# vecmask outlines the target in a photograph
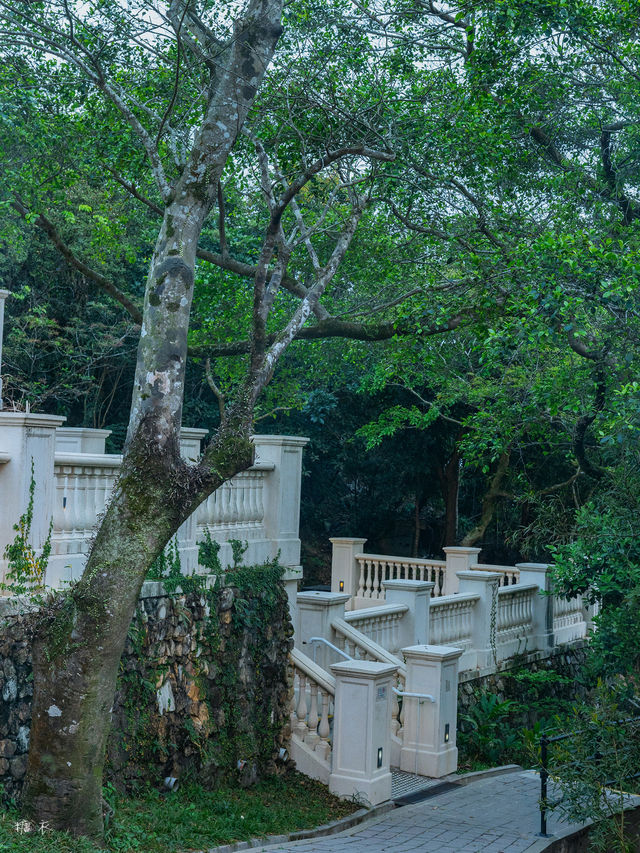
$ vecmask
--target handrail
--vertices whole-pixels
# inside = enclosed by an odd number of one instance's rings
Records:
[[[516,594],[517,592],[535,590],[539,589],[539,585],[534,583],[530,584],[514,584],[498,588],[498,596],[505,596],[511,594]]]
[[[291,660],[294,666],[315,682],[330,695],[335,695],[335,689],[336,681],[335,677],[328,673],[319,666],[310,658],[298,649],[294,647],[290,653]]]
[[[444,568],[446,565],[446,561],[436,559],[385,555],[366,553],[359,553],[355,555],[355,560],[366,559],[397,563],[420,565],[428,564]]]
[[[406,666],[401,659],[389,652],[378,644],[371,640],[359,631],[351,626],[342,618],[337,618],[330,623],[332,629],[354,643],[360,648],[377,658],[381,662],[393,664],[397,666],[400,673],[406,676]]]
[[[57,452],[54,455],[54,465],[60,465],[83,466],[92,467],[120,467],[123,458],[121,454],[105,454],[83,453]]]
[[[349,622],[356,622],[362,620],[374,619],[379,616],[393,615],[398,614],[403,614],[409,611],[409,606],[405,604],[389,604],[373,607],[369,607],[357,610],[350,611],[345,614],[345,621]]]
[[[352,657],[329,641],[322,637],[311,637],[308,642],[312,644],[318,643],[322,643],[343,657],[347,660],[352,660]],[[314,648],[314,656],[315,654],[315,646]]]
[[[444,607],[448,604],[463,602],[480,601],[481,595],[477,593],[456,593],[446,596],[440,596],[432,599],[429,606],[430,610],[437,608]]]

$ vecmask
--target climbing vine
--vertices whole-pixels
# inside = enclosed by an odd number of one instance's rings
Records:
[[[31,462],[31,476],[29,488],[29,499],[26,511],[21,515],[18,521],[13,527],[16,534],[14,541],[6,546],[4,556],[8,563],[4,581],[0,582],[0,591],[8,592],[12,595],[32,595],[43,591],[45,574],[51,550],[51,540],[53,525],[53,519],[51,520],[48,531],[41,553],[38,555],[30,543],[31,528],[33,520],[34,498],[35,489],[34,464],[32,457]]]

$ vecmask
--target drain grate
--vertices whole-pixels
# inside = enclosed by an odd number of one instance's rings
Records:
[[[392,799],[396,800],[430,788],[441,784],[439,780],[398,770],[392,770]]]

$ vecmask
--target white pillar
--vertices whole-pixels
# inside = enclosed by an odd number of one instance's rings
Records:
[[[272,435],[254,435],[252,439],[256,448],[256,462],[273,464],[276,468],[265,478],[264,497],[264,523],[267,537],[272,543],[272,557],[276,557],[279,550],[281,564],[287,566],[300,567],[300,549],[299,528],[302,452],[309,439],[304,437]]]
[[[481,669],[493,664],[492,634],[492,613],[497,618],[497,609],[498,605],[497,592],[501,576],[499,573],[474,570],[458,572],[459,592],[475,594],[480,596],[473,609],[472,648],[477,657],[476,666]]]
[[[396,579],[382,581],[382,586],[385,591],[385,604],[406,604],[409,608],[400,621],[401,641],[402,646],[409,646],[426,644],[429,639],[429,606],[433,589],[435,585],[433,582]]]
[[[76,427],[61,427],[56,430],[55,439],[55,452],[60,453],[76,454],[81,453],[96,455],[105,455],[105,441],[111,434],[111,430]]]
[[[536,583],[540,589],[534,600],[533,628],[534,638],[534,648],[543,650],[553,646],[553,597],[547,594],[550,589],[549,568],[548,564],[534,563],[519,563],[515,565],[520,571],[519,584],[529,584]]]
[[[3,407],[2,398],[2,356],[3,334],[4,312],[4,304],[7,297],[11,295],[9,290],[0,289],[0,411]]]
[[[478,556],[481,550],[480,548],[457,546],[448,546],[443,548],[446,555],[446,565],[442,595],[449,595],[459,592],[457,573],[461,571],[466,571],[476,564]]]
[[[405,695],[403,699],[404,715],[403,729],[404,741],[400,753],[400,768],[404,771],[437,778],[456,772],[458,752],[456,742],[458,670],[458,661],[464,650],[447,646],[417,645],[402,650],[408,668],[404,694],[417,693],[423,696],[430,695],[435,701],[424,698]]]
[[[342,537],[329,538],[332,545],[332,563],[331,590],[335,593],[347,593],[350,599],[346,609],[349,610],[353,609],[353,600],[356,596],[359,584],[360,569],[355,558],[357,554],[361,553],[367,540],[362,538]]]
[[[311,637],[320,637],[331,642],[332,633],[331,624],[335,619],[344,618],[345,604],[349,597],[345,594],[338,594],[316,591],[298,593],[297,600],[297,623],[294,638],[295,646],[317,662],[323,669],[328,670],[330,661],[334,661],[337,654],[323,643],[310,644]]]
[[[46,540],[54,509],[55,487],[54,470],[55,436],[56,429],[67,419],[56,416],[4,411],[0,413],[0,463],[0,496],[0,568],[3,576],[6,569],[6,561],[3,556],[6,545],[13,541],[16,535],[13,526],[27,509],[33,460],[33,475],[35,483],[33,514],[30,540],[33,547],[39,552]]]
[[[390,770],[391,736],[392,685],[397,669],[396,665],[356,660],[332,665],[331,671],[336,680],[334,707],[334,723],[332,761],[332,771],[329,778],[329,790],[341,797],[361,797],[373,806],[391,800],[391,774]]]

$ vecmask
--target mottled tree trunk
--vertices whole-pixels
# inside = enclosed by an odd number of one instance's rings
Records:
[[[148,273],[129,427],[120,476],[90,553],[82,580],[67,593],[59,596],[46,611],[37,628],[34,649],[34,694],[31,738],[24,792],[24,811],[38,821],[100,840],[102,836],[101,780],[119,662],[140,589],[150,565],[180,525],[214,489],[252,463],[253,449],[250,440],[253,404],[262,386],[254,371],[248,371],[243,388],[229,407],[213,440],[199,465],[187,465],[179,453],[189,317],[192,302],[196,251],[202,227],[215,201],[220,176],[271,58],[280,32],[281,0],[249,0],[243,16],[234,23],[234,37],[217,57],[216,80],[186,167],[173,186],[165,188],[159,156],[151,157],[163,193],[165,212]]]

